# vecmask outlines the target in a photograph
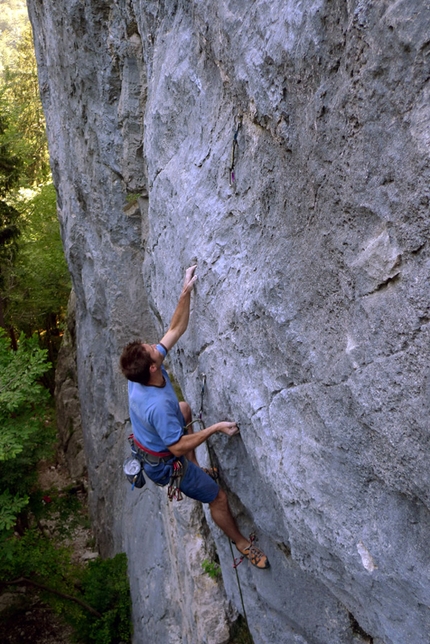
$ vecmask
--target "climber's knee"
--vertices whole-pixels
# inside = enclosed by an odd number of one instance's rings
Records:
[[[228,505],[228,500],[227,495],[223,489],[219,488],[218,494],[216,498],[209,505],[210,508],[217,507],[223,507],[221,506],[227,507]]]
[[[192,414],[190,405],[185,401],[181,401],[179,404],[181,411],[185,421],[185,425],[189,424],[191,422],[192,418]]]

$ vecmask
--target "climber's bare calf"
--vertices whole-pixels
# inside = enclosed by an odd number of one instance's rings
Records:
[[[249,541],[239,531],[235,520],[230,510],[228,502],[227,494],[220,488],[216,498],[209,506],[213,520],[228,537],[235,543],[239,550],[245,548],[249,545]]]

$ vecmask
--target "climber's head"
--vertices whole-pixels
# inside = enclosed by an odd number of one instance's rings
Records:
[[[120,367],[123,374],[128,380],[142,384],[147,385],[150,379],[150,367],[156,365],[156,361],[158,353],[154,345],[144,344],[140,340],[136,340],[126,345],[122,352],[120,359]]]

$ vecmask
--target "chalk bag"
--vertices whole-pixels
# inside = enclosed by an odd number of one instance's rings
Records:
[[[136,458],[131,456],[124,461],[123,468],[124,473],[127,479],[132,485],[132,490],[134,487],[141,488],[146,484],[143,472],[142,463]]]

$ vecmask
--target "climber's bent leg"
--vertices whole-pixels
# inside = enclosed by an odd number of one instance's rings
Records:
[[[227,495],[221,488],[216,499],[209,505],[212,517],[214,521],[235,544],[239,552],[243,555],[239,563],[243,558],[247,558],[253,565],[260,569],[265,569],[270,567],[267,557],[262,550],[255,546],[255,538],[251,535],[251,541],[245,538],[238,529],[234,518],[231,513],[228,503]]]
[[[189,425],[192,420],[192,414],[190,406],[187,402],[181,401],[179,404],[184,420],[184,427],[189,426],[185,431],[188,435],[189,434],[193,433],[193,425]],[[198,463],[194,449],[186,453],[185,456],[188,460],[198,466]]]
[[[186,425],[190,423],[192,419],[191,409],[189,404],[185,401],[181,401],[179,404],[182,414],[184,418],[185,424]]]
[[[269,564],[266,556],[253,542],[246,538],[240,533],[235,520],[230,510],[226,493],[217,484],[212,478],[201,469],[192,463],[189,463],[186,473],[181,483],[180,488],[183,493],[192,498],[208,504],[214,521],[218,526],[235,544],[240,553],[250,561],[255,566],[261,569],[268,568]]]
[[[212,517],[214,521],[232,541],[234,541],[238,549],[245,549],[249,544],[249,540],[244,537],[239,531],[235,520],[230,510],[226,493],[220,487],[217,497],[209,505]]]

